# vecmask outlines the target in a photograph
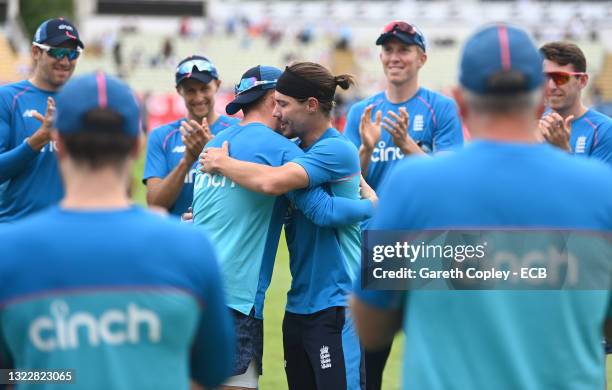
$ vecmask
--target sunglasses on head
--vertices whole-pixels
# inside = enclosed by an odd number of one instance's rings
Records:
[[[194,59],[185,62],[181,64],[177,68],[176,73],[181,74],[188,74],[192,73],[195,67],[199,72],[207,72],[211,74],[214,78],[218,78],[217,70],[211,62],[201,59]]]
[[[277,80],[266,80],[260,81],[255,77],[249,77],[251,78],[242,79],[239,84],[235,86],[234,91],[236,95],[238,95],[258,86],[263,86],[262,89],[269,89],[274,88],[275,84],[276,84]]]
[[[76,60],[80,55],[82,51],[81,47],[74,48],[76,49],[58,47],[54,47],[47,45],[34,42],[33,41],[33,45],[39,48],[44,51],[50,56],[55,59],[60,60],[66,57],[71,61]]]
[[[408,23],[401,21],[393,21],[389,23],[383,28],[383,33],[389,33],[395,31],[399,31],[412,35],[416,34],[417,32],[416,28],[412,25]]]
[[[544,74],[547,79],[552,79],[554,83],[558,86],[562,85],[567,84],[572,76],[581,76],[585,74],[584,72],[569,72],[558,71],[554,72],[545,72]]]

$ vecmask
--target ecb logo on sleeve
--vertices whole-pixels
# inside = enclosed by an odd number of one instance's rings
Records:
[[[71,313],[68,304],[62,300],[56,300],[51,303],[50,316],[39,316],[32,321],[29,327],[29,337],[34,347],[41,351],[48,352],[56,350],[68,350],[80,348],[81,343],[95,348],[101,344],[112,345],[138,344],[141,340],[141,333],[146,333],[145,339],[152,343],[159,343],[161,336],[161,320],[155,312],[140,307],[134,303],[130,303],[124,308],[117,308],[106,310],[98,316],[86,311],[78,311]]]

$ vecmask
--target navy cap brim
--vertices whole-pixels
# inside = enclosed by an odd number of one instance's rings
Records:
[[[382,45],[386,43],[392,39],[396,39],[400,41],[405,44],[418,46],[425,49],[414,40],[413,36],[404,33],[400,31],[392,31],[394,32],[389,32],[381,34],[376,41],[376,45]]]
[[[226,113],[229,115],[233,115],[240,111],[244,106],[254,102],[258,99],[266,94],[270,89],[259,89],[247,91],[241,94],[236,96],[230,103],[226,105]]]
[[[183,81],[187,79],[194,79],[204,83],[207,84],[212,80],[215,79],[210,73],[204,72],[194,72],[190,74],[187,74],[176,81],[176,86],[180,86],[178,85]]]
[[[68,41],[71,42],[76,42],[77,45],[83,49],[84,48],[84,44],[83,43],[80,39],[71,37],[66,35],[59,35],[50,38],[45,41],[44,44],[46,44],[50,46],[56,46]]]

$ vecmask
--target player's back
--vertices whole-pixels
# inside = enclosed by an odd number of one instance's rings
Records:
[[[411,291],[407,293],[404,323],[407,347],[404,353],[405,388],[449,389],[456,388],[537,389],[541,388],[590,389],[603,387],[603,368],[602,325],[605,318],[611,316],[609,291],[552,291]],[[600,163],[574,157],[544,145],[530,145],[477,141],[454,154],[429,160],[412,160],[401,165],[383,185],[380,213],[376,218],[374,228],[392,230],[461,229],[560,229],[610,232],[612,228],[612,170]]]
[[[274,260],[282,226],[282,220],[288,204],[286,198],[269,196],[251,191],[241,187],[226,177],[197,171],[194,187],[194,223],[206,230],[214,243],[219,256],[220,267],[224,278],[229,308],[230,307],[248,316],[254,304],[263,263],[271,273],[268,263]],[[274,166],[280,166],[302,153],[298,147],[286,138],[260,123],[252,123],[244,126],[234,125],[219,133],[207,146],[214,147],[221,147],[224,141],[229,141],[229,150],[231,157],[241,160]],[[262,313],[255,313],[259,318]]]
[[[2,231],[2,241],[7,243],[0,266],[0,335],[12,366],[22,369],[37,368],[74,369],[77,388],[98,389],[188,389],[190,375],[209,385],[216,385],[229,374],[231,353],[226,351],[232,342],[230,319],[223,301],[220,281],[212,247],[204,235],[194,229],[135,207],[114,211],[68,211],[55,207]]]

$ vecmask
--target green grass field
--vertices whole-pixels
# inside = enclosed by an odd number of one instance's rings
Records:
[[[264,315],[264,373],[260,381],[260,389],[265,390],[287,389],[284,366],[281,329],[287,292],[290,285],[290,278],[287,247],[283,236],[277,253],[276,262],[271,285],[267,293]],[[401,354],[403,343],[402,337],[400,334],[395,340],[391,354],[384,373],[383,390],[400,390]],[[135,164],[132,193],[134,200],[141,205],[145,205],[145,188],[141,181],[144,164],[144,159],[142,158]],[[608,358],[607,376],[612,379],[612,358]],[[612,384],[609,379],[608,390],[612,390]]]

